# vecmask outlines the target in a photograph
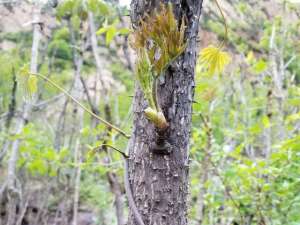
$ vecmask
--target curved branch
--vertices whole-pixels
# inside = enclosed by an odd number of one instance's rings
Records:
[[[100,121],[108,127],[120,133],[120,134],[128,139],[131,137],[124,132],[126,131],[124,131],[110,123],[105,120],[97,115],[86,107],[70,94],[63,88],[45,76],[41,74],[37,73],[30,73],[33,75],[41,78],[52,85],[53,86],[64,93],[66,95],[79,106],[88,113]]]
[[[228,28],[225,16],[222,9],[221,8],[220,4],[219,4],[218,0],[214,0],[222,17],[223,19],[225,30],[224,39],[221,43],[219,48],[221,49],[225,44],[227,42],[228,36]]]
[[[125,165],[124,172],[124,184],[127,197],[129,206],[131,209],[133,213],[135,219],[138,225],[145,225],[142,219],[141,215],[138,210],[134,201],[134,200],[130,184],[129,179],[129,158],[124,158],[125,163],[123,164]]]
[[[138,210],[134,201],[134,198],[132,193],[131,186],[129,180],[129,157],[127,154],[113,146],[108,144],[103,144],[95,148],[94,149],[102,148],[100,147],[104,146],[108,147],[116,151],[122,155],[124,159],[124,183],[126,195],[128,200],[128,204],[132,211],[135,219],[138,225],[145,225],[145,224],[142,219],[142,217]]]

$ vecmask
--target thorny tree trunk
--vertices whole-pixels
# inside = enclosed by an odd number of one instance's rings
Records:
[[[134,126],[129,148],[130,159],[129,170],[131,187],[133,192],[135,202],[146,225],[187,225],[187,206],[189,163],[189,140],[192,110],[192,105],[194,90],[194,73],[197,51],[197,38],[199,25],[199,21],[202,5],[202,0],[172,0],[175,15],[179,18],[185,17],[187,21],[186,36],[188,43],[185,52],[169,67],[164,79],[160,80],[158,92],[161,106],[169,124],[169,128],[164,135],[166,140],[171,146],[172,153],[169,155],[163,155],[153,154],[151,151],[152,144],[156,142],[156,131],[152,123],[148,122],[143,112],[146,108],[147,104],[140,89],[136,89],[134,104]],[[132,10],[132,20],[134,27],[138,25],[139,18],[146,12],[149,12],[159,5],[160,1],[155,0],[149,1],[133,0],[131,4]],[[137,225],[131,212],[129,219],[129,225]]]
[[[8,214],[7,225],[14,225],[16,218],[16,212],[18,200],[21,196],[16,186],[16,165],[18,157],[19,151],[20,139],[16,139],[12,144],[11,152],[8,163],[7,183],[8,197]],[[37,73],[38,50],[40,39],[40,31],[39,16],[40,12],[38,6],[35,6],[34,10],[33,19],[33,40],[31,54],[31,58],[30,69],[31,73]],[[27,122],[31,109],[31,105],[24,103],[22,116],[17,123],[16,134],[20,134],[22,132],[23,128]]]

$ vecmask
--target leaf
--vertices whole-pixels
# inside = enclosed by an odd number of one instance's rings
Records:
[[[159,12],[155,11],[155,13],[146,16],[144,20],[140,21],[140,25],[138,29],[136,29],[132,36],[132,46],[138,53],[142,49],[147,49],[147,53],[151,62],[153,66],[153,70],[158,76],[164,72],[171,62],[175,60],[186,48],[186,44],[184,39],[185,29],[185,22],[183,18],[180,24],[178,21],[177,21],[173,12],[172,4],[165,5],[161,3]],[[151,46],[148,44],[151,43]]]
[[[223,72],[226,65],[228,65],[231,60],[231,58],[228,53],[221,51],[221,49],[213,46],[212,45],[205,48],[200,52],[200,65],[201,65],[205,68],[207,68],[209,75],[219,74]]]
[[[31,74],[30,75],[29,66],[26,64],[20,69],[17,78],[18,84],[23,93],[24,100],[28,102],[30,102],[33,100],[34,96],[34,95],[37,91],[37,79],[35,75]]]
[[[30,75],[27,82],[28,82],[28,89],[31,94],[33,94],[37,92],[37,80],[36,76],[32,75]]]
[[[267,69],[267,65],[266,61],[265,61],[262,59],[261,59],[253,65],[252,69],[255,74],[259,74],[263,72]]]
[[[99,12],[102,16],[106,16],[109,15],[110,10],[107,4],[101,0],[89,0],[88,3],[88,10],[89,8],[92,12],[96,13]]]
[[[300,112],[294,114],[292,114],[288,116],[287,115],[286,122],[286,123],[290,123],[295,121],[300,120]]]
[[[99,11],[101,14],[106,16],[109,15],[110,11],[110,10],[108,6],[105,2],[101,1],[99,1],[98,6]]]
[[[249,64],[252,64],[255,59],[253,52],[254,51],[250,51],[247,55],[246,60]]]
[[[107,31],[106,34],[106,44],[109,45],[114,37],[117,33],[117,30],[115,26],[110,26]]]
[[[147,93],[149,90],[151,93],[152,77],[151,70],[151,66],[150,61],[147,54],[145,50],[143,51],[141,50],[140,54],[139,52],[139,57],[136,66],[136,72],[137,78],[144,93]]]
[[[117,27],[117,26],[119,22],[119,21],[117,18],[111,25],[107,25],[107,21],[104,22],[104,26],[97,31],[96,34],[98,35],[106,33],[106,45],[109,45],[115,36],[119,33],[116,27]],[[126,30],[122,31],[125,32],[125,31]]]
[[[122,28],[118,30],[118,33],[122,35],[128,35],[130,33],[130,29],[126,28]]]
[[[264,115],[266,116],[263,116],[262,121],[264,128],[268,128],[272,125],[271,124],[268,116]]]
[[[35,158],[33,161],[28,164],[28,170],[34,175],[42,175],[42,176],[46,174],[47,170],[47,166],[45,162],[40,158]]]
[[[98,35],[102,34],[106,32],[107,32],[108,28],[109,27],[103,27],[99,29],[96,33]]]

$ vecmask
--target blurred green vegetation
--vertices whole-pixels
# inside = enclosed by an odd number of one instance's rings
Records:
[[[190,225],[242,224],[265,225],[300,225],[300,133],[300,63],[300,30],[299,9],[291,3],[272,1],[281,11],[271,12],[259,1],[254,1],[259,5],[255,8],[247,1],[243,0],[230,5],[229,11],[234,10],[235,16],[226,15],[229,27],[229,39],[226,47],[233,59],[231,64],[224,73],[218,76],[210,76],[198,64],[196,71],[195,102],[193,106],[193,123],[190,142],[191,146],[189,215]],[[7,32],[1,30],[0,43],[7,41],[14,43],[14,47],[0,51],[0,153],[4,148],[5,142],[21,138],[20,153],[17,164],[19,174],[24,185],[34,180],[38,181],[43,188],[50,185],[53,190],[52,197],[47,204],[51,207],[58,207],[60,199],[64,194],[59,185],[66,186],[74,193],[74,180],[76,169],[81,168],[80,203],[98,216],[98,224],[105,220],[109,224],[115,224],[114,199],[107,180],[107,172],[114,172],[122,185],[123,163],[121,156],[109,151],[91,154],[91,149],[105,143],[111,144],[125,151],[127,142],[115,132],[110,130],[87,114],[82,117],[82,127],[78,130],[78,121],[74,120],[74,104],[69,101],[56,89],[40,80],[36,103],[30,118],[21,134],[15,135],[16,120],[22,110],[23,98],[18,86],[16,96],[15,112],[11,126],[5,127],[6,115],[12,102],[12,91],[15,77],[22,66],[30,62],[32,39],[32,31]],[[39,71],[73,94],[75,68],[73,63],[75,50],[83,59],[81,75],[86,84],[94,105],[102,117],[110,116],[109,120],[129,133],[131,132],[132,112],[131,108],[135,85],[134,71],[130,70],[124,58],[127,53],[120,53],[127,43],[128,29],[128,20],[122,22],[120,16],[129,12],[113,3],[93,0],[88,1],[68,0],[63,3],[54,11],[57,23],[51,32],[49,39],[43,37],[39,51]],[[210,12],[216,7],[208,3],[201,20],[200,40],[206,34],[209,38],[204,41],[223,39],[223,23],[220,16]],[[102,73],[98,74],[90,43],[88,24],[88,12],[93,12],[96,26]],[[108,87],[105,93],[95,85],[102,75],[107,73]],[[80,140],[81,163],[74,161],[74,150],[76,137]],[[0,164],[0,170],[5,174],[10,152],[9,150]],[[87,95],[83,90],[84,96],[80,100],[85,106],[90,107]],[[74,32],[76,46],[71,43],[70,32]],[[37,107],[38,103],[46,103],[42,108]],[[83,44],[83,52],[78,51]],[[59,138],[60,146],[56,146]]]

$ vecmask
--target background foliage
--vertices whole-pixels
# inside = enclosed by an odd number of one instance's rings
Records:
[[[7,182],[12,142],[21,139],[16,166],[17,187],[20,192],[21,203],[28,208],[36,208],[37,220],[46,224],[63,223],[59,218],[66,217],[69,224],[74,218],[74,205],[78,199],[78,224],[117,224],[116,209],[118,200],[123,203],[122,210],[126,218],[127,208],[123,186],[123,162],[119,155],[106,149],[100,152],[90,150],[102,144],[110,144],[124,150],[127,140],[94,119],[89,114],[82,112],[59,91],[39,79],[38,84],[39,89],[28,120],[21,133],[16,133],[18,119],[22,116],[23,94],[15,80],[21,67],[30,62],[33,33],[30,25],[23,24],[32,20],[32,8],[39,8],[43,24],[42,37],[39,47],[38,71],[62,86],[97,114],[130,133],[132,114],[131,107],[134,88],[134,55],[129,44],[130,22],[128,16],[129,10],[113,1],[88,0],[67,0],[52,9],[49,4],[35,4],[25,1],[8,4],[0,4],[0,33],[0,136],[0,176],[1,218],[3,222],[6,215],[3,210],[6,202],[4,187]],[[232,59],[230,65],[220,74],[212,75],[200,61],[196,69],[195,98],[190,153],[190,185],[189,224],[220,225],[235,224],[252,225],[300,225],[300,110],[300,41],[300,5],[291,1],[249,1],[219,1],[224,11],[228,26],[228,42],[225,47]],[[224,38],[222,18],[212,1],[205,1],[203,11],[199,41],[200,49],[220,42]],[[96,28],[98,62],[94,55],[91,37],[91,21]],[[24,20],[13,30],[9,29],[18,18]],[[23,217],[29,221],[32,213],[27,210]],[[79,86],[75,75],[80,72]],[[120,190],[116,191],[119,184]]]

